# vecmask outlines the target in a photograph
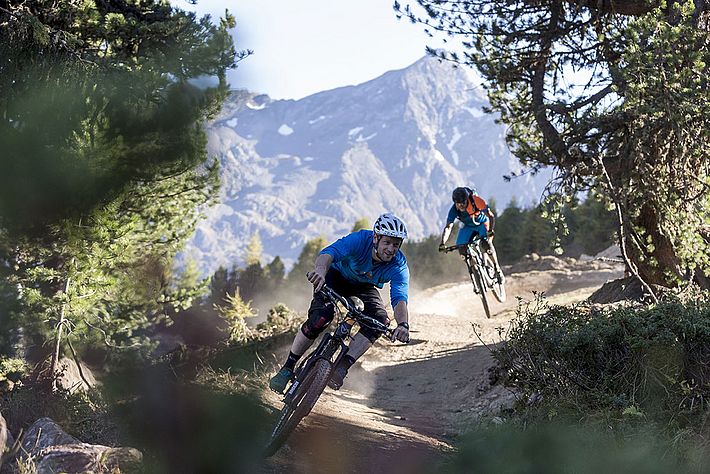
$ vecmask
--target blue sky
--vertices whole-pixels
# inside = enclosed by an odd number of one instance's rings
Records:
[[[218,17],[227,9],[236,17],[237,27],[235,32],[236,44],[239,49],[251,49],[255,53],[240,63],[238,68],[230,73],[229,79],[231,86],[269,94],[274,99],[297,99],[324,90],[361,83],[374,78],[389,70],[404,68],[424,56],[425,45],[440,46],[427,36],[422,27],[396,18],[391,0],[199,0],[195,7],[185,0],[172,0],[172,6]]]

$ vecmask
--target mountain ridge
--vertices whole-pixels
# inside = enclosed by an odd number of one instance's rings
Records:
[[[267,95],[237,90],[208,129],[208,152],[221,161],[221,202],[207,211],[206,219],[199,224],[195,237],[188,245],[185,253],[196,259],[204,272],[241,263],[248,240],[257,232],[263,243],[265,264],[278,254],[288,266],[295,260],[306,241],[321,234],[330,241],[348,232],[356,220],[366,216],[372,223],[379,213],[393,211],[406,221],[412,239],[423,238],[442,229],[453,186],[474,185],[483,197],[492,198],[499,204],[507,204],[514,195],[523,204],[535,203],[547,181],[547,176],[525,176],[506,184],[502,176],[521,168],[504,143],[504,128],[482,110],[488,103],[484,94],[467,72],[425,57],[406,68],[389,72],[362,84],[320,92],[298,100],[271,100]]]

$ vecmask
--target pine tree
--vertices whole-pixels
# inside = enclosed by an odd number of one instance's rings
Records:
[[[438,251],[440,235],[431,235],[423,240],[407,242],[403,248],[410,270],[411,286],[419,288],[425,288],[441,283],[461,280],[466,276],[465,265],[457,253],[449,253],[445,254]]]
[[[522,234],[522,249],[525,254],[536,253],[541,254],[549,253],[552,249],[551,244],[554,241],[555,235],[554,231],[549,221],[543,217],[541,205],[526,212],[521,232]]]
[[[527,0],[456,1],[420,0],[417,6],[406,5],[401,12],[415,22],[465,40],[465,54],[430,50],[436,56],[476,67],[484,79],[492,111],[500,114],[498,119],[507,126],[506,140],[515,156],[533,172],[545,167],[555,167],[556,174],[548,189],[559,201],[568,203],[579,191],[598,190],[614,205],[622,251],[630,269],[655,300],[650,283],[671,287],[689,280],[710,289],[710,208],[707,189],[710,184],[710,74],[710,44],[707,40],[709,2],[648,2],[578,3],[565,0],[538,2]],[[563,206],[556,204],[550,217],[559,216]],[[583,76],[583,83],[570,89]]]
[[[351,232],[356,232],[360,230],[369,229],[370,227],[369,220],[365,217],[361,217],[355,222],[351,230]]]
[[[0,10],[0,70],[0,143],[4,143],[0,161],[0,233],[4,288],[12,288],[17,300],[11,319],[22,326],[24,339],[38,347],[52,347],[55,366],[66,336],[83,343],[147,348],[145,334],[171,309],[187,303],[194,295],[172,283],[172,259],[194,229],[201,207],[215,201],[218,182],[217,167],[207,161],[204,121],[215,114],[228,91],[224,72],[235,64],[235,53],[229,30],[235,20],[228,16],[219,26],[174,9],[164,2],[58,2],[40,0],[33,2],[9,1]],[[218,87],[199,89],[189,80],[204,75],[219,77]]]
[[[315,260],[320,251],[328,245],[325,237],[319,236],[306,242],[296,262],[288,275],[287,281],[290,287],[302,289],[306,291],[309,284],[305,277],[306,273],[313,270]]]
[[[610,246],[617,240],[616,235],[618,228],[614,211],[609,209],[610,203],[597,193],[592,193],[588,198],[573,209],[573,214],[575,218],[575,223],[573,232],[571,236],[573,243],[581,247],[586,254],[590,255],[594,255]]]
[[[272,281],[274,288],[280,286],[283,282],[285,275],[285,266],[283,262],[279,256],[276,256],[272,261],[272,262],[268,264],[266,269],[270,280]]]
[[[239,272],[238,283],[239,293],[245,300],[249,301],[253,300],[259,295],[267,289],[268,277],[261,264],[257,262],[247,266],[247,267]]]
[[[245,256],[245,261],[248,266],[258,264],[260,264],[263,250],[263,246],[258,231],[251,238],[247,245]]]
[[[210,280],[210,294],[209,301],[213,304],[220,304],[228,293],[228,273],[225,267],[220,266],[213,275]]]
[[[513,263],[519,260],[525,253],[523,249],[524,231],[524,225],[526,218],[526,212],[519,207],[517,200],[514,196],[504,211],[498,216],[496,220],[494,241],[500,263],[505,264]]]

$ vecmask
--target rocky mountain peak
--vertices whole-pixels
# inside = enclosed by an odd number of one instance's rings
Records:
[[[418,239],[440,231],[450,204],[450,190],[459,185],[474,185],[483,197],[492,198],[502,206],[514,196],[524,204],[537,200],[546,177],[525,177],[506,184],[502,176],[520,167],[505,146],[503,126],[496,124],[493,117],[481,111],[488,102],[468,71],[426,57],[404,69],[390,72],[362,84],[325,91],[297,100],[275,100],[247,91],[236,91],[209,129],[209,151],[222,161],[222,202],[210,211],[187,250],[208,273],[220,265],[240,264],[247,241],[257,232],[263,243],[265,262],[278,255],[288,264],[294,261],[306,241],[321,234],[330,240],[348,232],[356,220],[364,216],[372,222],[381,212],[394,211],[406,221],[412,238]]]

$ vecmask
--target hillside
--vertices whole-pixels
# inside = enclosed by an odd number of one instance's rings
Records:
[[[503,127],[495,123],[495,117],[482,112],[488,101],[468,72],[426,57],[404,70],[392,71],[363,84],[326,91],[298,100],[271,100],[268,96],[242,91],[235,92],[209,130],[209,151],[221,162],[221,202],[207,213],[187,251],[199,262],[202,271],[211,271],[221,264],[228,267],[243,260],[246,243],[257,232],[263,242],[265,262],[278,255],[290,266],[306,241],[322,234],[329,240],[350,230],[357,218],[366,217],[372,222],[382,211],[394,210],[407,222],[412,238],[422,238],[440,230],[450,202],[450,190],[462,184],[475,185],[480,194],[504,207],[514,195],[523,206],[537,201],[548,176],[525,176],[507,183],[502,176],[520,168],[505,146]]]

